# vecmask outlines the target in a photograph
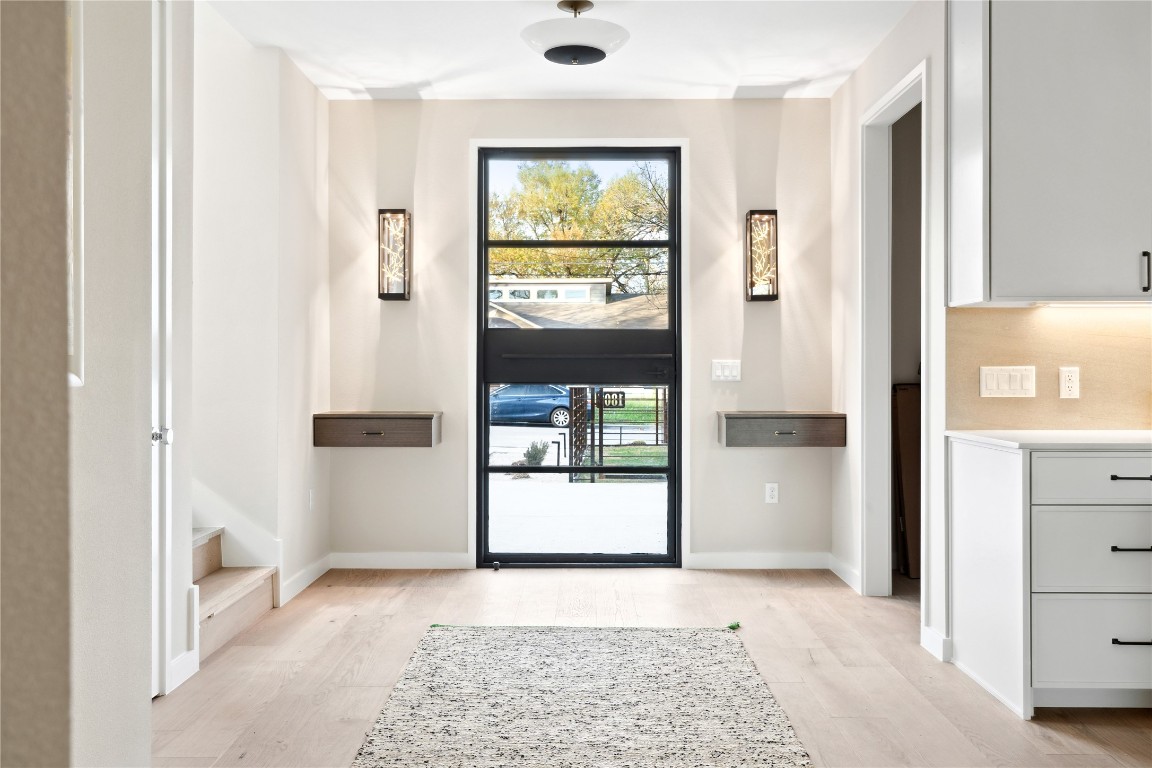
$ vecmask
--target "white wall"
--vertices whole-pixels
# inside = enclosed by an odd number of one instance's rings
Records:
[[[833,323],[832,354],[836,387],[834,405],[848,414],[849,448],[835,475],[834,556],[849,569],[859,571],[861,560],[861,462],[860,447],[862,356],[868,353],[861,343],[861,276],[868,265],[861,265],[861,121],[865,114],[922,62],[927,61],[926,91],[928,100],[922,114],[927,126],[927,188],[928,207],[925,236],[928,263],[925,277],[927,328],[922,384],[928,407],[925,488],[926,503],[922,614],[924,625],[940,639],[947,637],[946,604],[944,466],[944,332],[946,232],[945,204],[945,96],[946,74],[945,3],[921,1],[911,11],[834,95],[831,110],[832,215],[833,229]]]
[[[207,4],[197,4],[195,26],[194,210],[193,391],[195,417],[193,499],[195,525],[225,525],[223,544],[225,565],[281,565],[281,601],[288,599],[327,569],[328,540],[326,455],[311,448],[311,413],[328,409],[327,240],[327,102],[280,50],[253,48]]]
[[[85,206],[85,376],[83,386],[72,389],[70,421],[72,510],[71,523],[72,598],[72,759],[74,765],[146,765],[150,762],[151,580],[151,449],[152,191],[151,3],[114,2],[84,4]]]
[[[279,54],[280,102],[278,305],[278,374],[277,453],[279,534],[283,544],[282,600],[292,597],[328,569],[329,539],[328,498],[328,453],[312,447],[312,413],[329,410],[330,386],[328,255],[328,109],[327,101],[285,55]]]
[[[830,485],[835,449],[721,449],[716,442],[717,409],[828,409],[833,403],[830,345],[830,223],[829,102],[822,100],[777,101],[333,102],[330,112],[332,403],[334,410],[415,409],[444,411],[442,444],[430,449],[331,449],[333,564],[469,566],[475,562],[471,527],[470,432],[475,348],[474,275],[476,268],[473,140],[602,140],[675,139],[685,145],[684,347],[688,473],[685,495],[687,564],[746,566],[801,565],[824,567],[832,542]],[[741,250],[745,212],[754,207],[780,210],[781,302],[751,305],[742,300]],[[411,302],[380,302],[375,295],[376,210],[384,206],[413,209],[415,243],[413,295]],[[743,382],[721,384],[710,381],[711,358],[742,358]],[[781,481],[781,503],[774,508],[763,505],[763,482]]]
[[[275,564],[277,524],[277,400],[279,140],[278,53],[273,49],[254,49],[207,4],[197,4],[195,15],[193,250],[194,467],[193,490],[194,525],[226,525],[225,558],[232,565]]]

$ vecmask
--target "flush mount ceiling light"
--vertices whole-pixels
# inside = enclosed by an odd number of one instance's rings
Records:
[[[602,20],[581,18],[581,14],[593,8],[593,3],[587,0],[562,0],[556,4],[561,10],[572,14],[570,18],[547,20],[530,25],[522,31],[521,36],[529,46],[552,62],[567,65],[584,65],[599,62],[624,45],[629,40],[629,33],[622,26]]]

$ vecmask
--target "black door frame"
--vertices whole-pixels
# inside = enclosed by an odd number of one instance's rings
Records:
[[[479,147],[478,152],[478,268],[476,412],[477,416],[477,567],[682,567],[681,430],[681,332],[680,147]],[[613,466],[610,472],[666,475],[668,484],[667,555],[499,553],[499,561],[488,549],[488,475],[520,468],[489,466],[489,383],[542,383],[668,386],[668,468]],[[668,329],[543,329],[530,331],[488,328],[488,286],[487,249],[510,245],[520,247],[651,247],[668,249]],[[490,158],[533,160],[660,160],[668,162],[669,224],[667,240],[621,241],[490,241],[487,230],[488,162]],[[533,467],[532,473],[571,473],[573,467]]]

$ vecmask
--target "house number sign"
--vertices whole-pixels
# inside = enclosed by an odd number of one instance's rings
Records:
[[[601,394],[601,407],[605,409],[621,409],[625,408],[625,391],[603,391]]]

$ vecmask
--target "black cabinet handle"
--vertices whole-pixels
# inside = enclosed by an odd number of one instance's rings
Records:
[[[1132,646],[1152,646],[1152,640],[1144,641],[1122,641],[1117,638],[1112,638],[1111,642],[1113,645]]]
[[[364,436],[384,436],[385,432],[381,431],[372,432],[368,431],[363,431],[360,433]]]
[[[1142,251],[1142,257],[1145,261],[1145,283],[1141,290],[1144,292],[1152,291],[1152,252],[1148,251]]]
[[[1119,476],[1115,474],[1110,475],[1110,480],[1115,481],[1131,480],[1138,481],[1152,481],[1152,475],[1146,476]]]
[[[1152,552],[1152,547],[1143,547],[1131,548],[1119,547],[1113,544],[1110,549],[1111,552]]]

